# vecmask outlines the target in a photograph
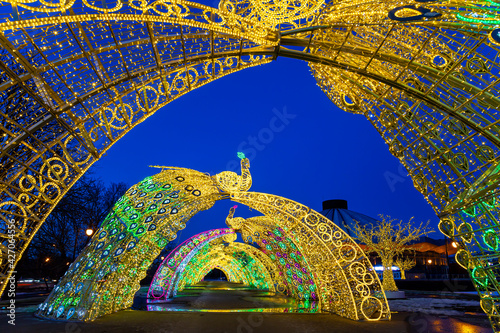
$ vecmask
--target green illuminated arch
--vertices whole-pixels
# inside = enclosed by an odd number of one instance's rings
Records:
[[[275,267],[268,257],[255,248],[244,244],[234,242],[236,235],[232,229],[214,229],[195,235],[184,242],[169,254],[159,266],[152,280],[148,293],[148,297],[157,300],[163,300],[175,296],[178,291],[183,289],[186,284],[194,284],[200,281],[212,269],[217,268],[224,271],[230,282],[244,283],[249,286],[274,292]]]
[[[274,284],[269,273],[263,263],[249,251],[250,246],[244,244],[232,242],[228,244],[218,244],[216,245],[208,244],[192,257],[180,276],[178,281],[173,282],[177,285],[174,288],[174,295],[179,291],[183,289],[185,285],[191,285],[200,282],[206,274],[214,268],[222,267],[231,272],[229,276],[234,282],[240,282],[251,287],[264,290],[274,291]],[[240,281],[236,281],[232,278],[232,274],[240,277]]]
[[[189,261],[202,247],[213,242],[220,243],[222,239],[228,241],[233,240],[234,232],[230,229],[213,229],[193,236],[184,242],[172,251],[168,255],[159,266],[152,280],[151,285],[148,291],[148,297],[155,299],[166,299],[173,296],[175,283]]]

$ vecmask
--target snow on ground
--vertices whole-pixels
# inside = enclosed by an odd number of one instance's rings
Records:
[[[436,315],[455,316],[464,315],[465,309],[467,307],[477,307],[480,312],[480,301],[472,300],[439,298],[406,298],[408,299],[388,300],[391,311],[415,312],[419,312]]]

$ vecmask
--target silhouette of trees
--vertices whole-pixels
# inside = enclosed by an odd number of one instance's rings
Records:
[[[77,256],[90,239],[85,233],[87,229],[91,229],[95,232],[115,203],[127,190],[127,185],[123,183],[113,183],[107,186],[101,180],[85,174],[67,193],[52,212],[36,234],[18,266],[18,270],[21,277],[57,279],[64,274],[68,266]]]

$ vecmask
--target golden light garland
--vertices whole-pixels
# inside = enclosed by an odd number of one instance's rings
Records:
[[[4,9],[0,15],[0,96],[1,184],[0,215],[4,224],[15,218],[17,258],[12,264],[3,259],[0,263],[0,292],[4,290],[11,271],[47,216],[81,175],[119,139],[166,104],[196,88],[239,70],[267,63],[280,56],[308,61],[319,85],[334,103],[344,110],[365,116],[379,132],[392,152],[404,165],[419,190],[441,218],[440,230],[460,244],[457,260],[468,269],[495,330],[500,332],[498,267],[488,263],[498,260],[499,208],[498,204],[499,124],[499,86],[500,19],[499,2],[494,0],[404,1],[284,1],[235,0],[223,1],[215,8],[181,0],[95,2],[97,1],[2,1]],[[2,245],[6,246],[7,238],[3,236]]]
[[[211,269],[220,267],[229,273],[233,281],[272,291],[285,292],[282,287],[285,283],[293,296],[302,299],[318,301],[318,309],[356,320],[390,319],[390,311],[378,276],[363,251],[345,232],[323,216],[307,207],[287,199],[269,194],[246,192],[251,182],[248,159],[242,158],[241,163],[242,175],[233,174],[231,183],[220,182],[221,176],[227,177],[227,171],[213,176],[190,169],[162,167],[162,172],[134,185],[116,204],[92,239],[35,314],[43,319],[88,321],[131,306],[135,292],[152,261],[169,241],[175,239],[177,231],[183,229],[188,220],[198,212],[212,207],[215,201],[229,198],[262,212],[266,216],[248,219],[243,225],[262,225],[253,220],[266,219],[268,228],[265,232],[271,243],[262,252],[250,245],[234,243],[236,235],[223,229],[193,237],[174,251],[173,255],[166,258],[156,273],[148,295],[154,298],[170,297],[187,285],[199,282]],[[233,209],[226,222],[231,225]],[[270,231],[275,235],[269,239]]]

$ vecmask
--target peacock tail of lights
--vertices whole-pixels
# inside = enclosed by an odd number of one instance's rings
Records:
[[[499,206],[498,201],[500,129],[499,101],[500,2],[496,0],[456,0],[442,1],[420,0],[297,0],[222,0],[217,8],[186,1],[65,0],[57,2],[22,0],[2,0],[0,4],[0,176],[1,255],[0,270],[0,293],[4,290],[18,260],[48,215],[74,183],[120,138],[168,103],[203,85],[240,70],[269,63],[280,56],[307,61],[318,84],[332,101],[343,110],[365,116],[386,142],[390,151],[405,166],[415,185],[440,217],[440,230],[458,243],[457,261],[468,270],[495,331],[500,331],[499,303]],[[13,264],[5,259],[7,250],[6,223],[12,219],[16,222],[15,242],[17,255]],[[219,180],[228,189],[234,186],[232,174],[223,174]],[[244,181],[233,190],[245,190],[251,183]]]
[[[238,217],[233,217],[234,212],[234,208],[232,208],[225,222],[237,232],[241,233],[243,240],[249,244],[257,244],[260,248],[273,263],[275,267],[273,275],[276,277],[275,284],[277,291],[300,300],[318,300],[318,293],[311,270],[303,255],[292,240],[283,229],[264,216],[245,219]]]
[[[363,251],[345,232],[323,216],[307,207],[287,199],[269,194],[238,191],[251,183],[248,159],[241,160],[242,175],[226,172],[213,176],[189,169],[168,168],[130,188],[116,204],[92,239],[36,313],[39,317],[60,320],[87,321],[131,306],[134,295],[151,262],[197,212],[211,208],[216,200],[230,199],[257,210],[266,215],[245,220],[234,216],[235,207],[225,220],[232,229],[215,229],[191,237],[170,253],[157,270],[147,296],[154,299],[164,299],[174,296],[187,285],[195,284],[214,268],[222,269],[232,281],[272,292],[286,293],[296,299],[317,302],[317,309],[324,312],[332,312],[354,320],[390,319],[390,311],[378,276]],[[241,232],[247,243],[258,243],[261,247],[257,248],[249,244],[237,243],[235,231]],[[252,229],[253,240],[246,234]],[[233,181],[220,182],[221,177]]]
[[[74,320],[92,320],[100,316],[131,306],[136,291],[140,288],[139,281],[144,278],[152,261],[170,241],[176,238],[177,231],[184,228],[187,221],[199,211],[210,208],[214,202],[224,196],[215,185],[212,179],[205,174],[187,169],[167,169],[133,186],[117,202],[89,243],[75,261],[39,309],[38,316],[46,318]]]

